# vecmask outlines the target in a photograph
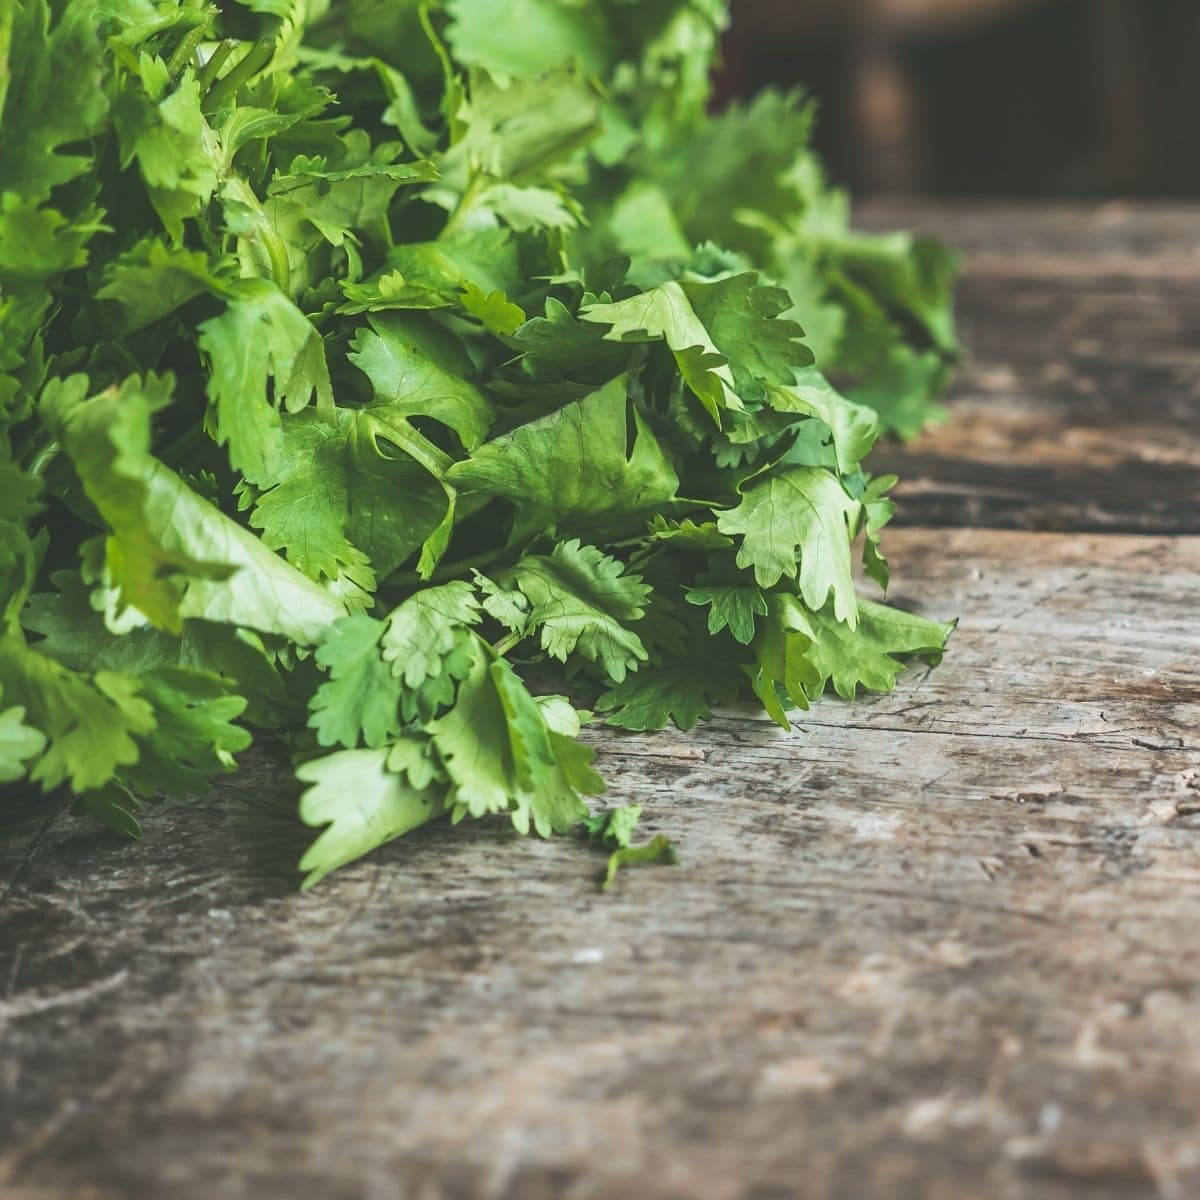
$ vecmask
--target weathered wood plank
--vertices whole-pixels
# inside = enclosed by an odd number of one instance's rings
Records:
[[[0,914],[0,1194],[16,1197],[463,1197],[765,1200],[779,1196],[1045,1200],[1069,1197],[1182,1200],[1200,1193],[1200,728],[1200,540],[918,530],[894,534],[898,597],[963,617],[944,667],[910,673],[892,698],[815,706],[788,736],[744,714],[726,714],[695,735],[594,736],[616,800],[644,803],[653,828],[677,837],[685,865],[630,873],[606,896],[587,884],[596,862],[581,845],[516,840],[495,827],[426,831],[338,874],[306,897],[291,893],[298,834],[282,816],[277,777],[265,760],[220,798],[159,810],[140,848],[58,831]],[[21,853],[11,840],[0,848],[0,871]]]
[[[959,305],[967,358],[951,395],[952,420],[909,447],[887,446],[872,460],[875,469],[899,473],[900,521],[918,525],[1172,533],[1200,533],[1200,271],[1200,208],[1131,210],[1117,206],[1039,210],[989,207],[901,208],[877,206],[868,210],[868,225],[913,224],[961,247],[966,260]]]
[[[855,208],[855,223],[863,228],[881,231],[903,228],[945,240],[972,261],[1000,270],[1025,261],[1062,265],[1066,274],[1131,275],[1146,272],[1158,277],[1174,274],[1191,275],[1200,270],[1200,223],[1194,203],[1111,202],[1009,203],[884,198],[871,200]]]

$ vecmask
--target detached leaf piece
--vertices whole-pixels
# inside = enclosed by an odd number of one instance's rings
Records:
[[[604,790],[581,730],[593,716],[623,730],[691,729],[718,707],[756,701],[780,725],[823,693],[891,688],[906,661],[937,661],[951,629],[855,596],[853,562],[886,591],[890,478],[869,475],[869,453],[881,431],[918,432],[953,362],[952,257],[927,241],[852,232],[845,198],[829,187],[809,145],[814,106],[773,92],[712,116],[711,70],[729,16],[724,0],[416,0],[332,4],[294,0],[5,0],[0,5],[0,784],[70,793],[76,810],[132,838],[155,825],[154,795],[200,796],[263,731],[293,754],[314,841],[300,864],[306,886],[428,821],[498,820],[522,834],[561,835],[584,822],[609,853],[603,887],[627,864],[676,860],[666,837],[635,844],[636,806],[589,816],[587,798]]]
[[[665,864],[674,865],[679,861],[673,842],[660,834],[650,841],[636,846],[631,843],[643,809],[635,804],[619,808],[606,810],[583,820],[584,831],[592,841],[604,846],[615,848],[608,858],[606,866],[598,880],[601,890],[608,891],[621,867],[631,865]]]
[[[674,844],[664,835],[656,835],[650,842],[635,846],[628,846],[615,851],[610,855],[600,882],[601,890],[608,890],[612,885],[619,870],[624,866],[659,864],[676,865],[679,860]]]

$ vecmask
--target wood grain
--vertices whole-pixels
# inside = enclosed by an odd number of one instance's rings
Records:
[[[299,840],[269,760],[211,800],[157,810],[143,847],[61,831],[0,917],[0,1193],[6,1196],[337,1197],[861,1197],[1192,1197],[1200,1186],[1200,951],[1194,934],[1200,894],[1200,640],[1192,602],[1200,586],[1200,540],[929,530],[896,534],[897,597],[963,620],[943,668],[909,673],[891,698],[816,705],[788,736],[742,713],[725,714],[695,735],[593,735],[616,800],[644,803],[651,827],[677,838],[684,865],[629,873],[610,896],[590,887],[596,860],[582,845],[515,840],[497,827],[430,831],[389,847],[302,897],[290,892]]]
[[[887,446],[872,459],[876,469],[899,473],[900,521],[916,525],[1200,534],[1200,289],[1200,213],[1187,208],[1073,207],[1043,209],[964,206],[933,210],[876,204],[864,211],[865,224],[878,229],[908,223],[960,247],[965,260],[959,310],[967,356],[950,397],[951,420],[908,447]]]

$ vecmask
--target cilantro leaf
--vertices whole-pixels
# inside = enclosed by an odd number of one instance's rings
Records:
[[[204,788],[214,775],[230,773],[236,769],[234,755],[251,745],[251,733],[233,723],[247,708],[247,701],[233,692],[231,682],[214,673],[187,667],[165,665],[139,675],[139,695],[154,709],[154,729],[139,736],[140,752],[137,762],[122,773],[144,796],[162,792],[181,798],[193,795]]]
[[[508,499],[516,507],[518,532],[547,528],[562,532],[606,531],[626,528],[644,515],[672,507],[679,479],[649,426],[635,409],[633,448],[629,451],[627,380],[618,376],[596,392],[480,446],[470,457],[449,467],[447,478],[454,486]]]
[[[482,70],[471,73],[469,95],[455,116],[465,132],[443,157],[446,186],[461,188],[459,215],[465,216],[473,199],[471,190],[479,180],[529,185],[552,179],[556,168],[599,133],[600,106],[598,94],[579,75],[574,65],[566,64],[531,79],[516,78],[503,86]]]
[[[580,794],[597,794],[604,786],[589,766],[593,751],[549,728],[545,713],[508,665],[477,638],[471,641],[471,667],[460,683],[454,706],[427,726],[452,784],[448,802],[456,816],[508,812],[519,833],[534,828],[542,836],[568,831],[587,811]]]
[[[580,312],[584,320],[610,325],[607,339],[619,341],[664,339],[672,351],[690,389],[717,421],[723,410],[762,402],[763,382],[790,383],[795,370],[813,363],[812,353],[798,340],[803,332],[799,325],[779,317],[791,304],[783,289],[761,286],[755,273],[745,273],[722,280],[669,282],[649,292],[614,303],[588,305]]]
[[[480,602],[472,587],[464,582],[456,581],[433,587],[428,587],[412,595],[391,612],[381,639],[383,658],[391,665],[393,673],[410,689],[420,688],[426,681],[441,675],[451,654],[459,645],[463,631],[480,620]]]
[[[381,488],[399,485],[403,477],[376,450],[368,436],[359,437],[361,414],[339,410],[334,424],[309,411],[285,416],[281,423],[282,438],[278,457],[267,487],[257,492],[251,522],[270,549],[283,552],[289,562],[315,582],[330,584],[356,608],[367,605],[378,581],[371,556],[357,545],[352,528],[352,511],[375,510],[374,495]],[[384,560],[394,566],[399,559],[395,552]]]
[[[589,74],[598,74],[607,68],[617,50],[612,31],[599,13],[583,7],[566,7],[551,0],[453,0],[447,5],[453,19],[446,36],[458,60],[467,65],[481,67],[498,77],[533,79],[571,60],[579,60]],[[521,37],[511,35],[514,29],[521,29]]]
[[[301,859],[299,869],[306,873],[302,887],[309,889],[334,870],[363,856],[367,852],[428,822],[442,811],[436,793],[414,787],[389,768],[387,749],[342,750],[299,766],[296,777],[310,785],[300,799],[300,816],[308,826],[327,826]]]
[[[806,414],[822,421],[829,430],[839,471],[846,475],[853,474],[874,445],[878,435],[878,417],[873,409],[850,401],[834,389],[823,375],[813,367],[797,372],[795,383],[788,387],[773,387],[768,389],[767,402],[776,412]]]
[[[743,536],[737,559],[739,567],[753,567],[759,587],[770,588],[783,577],[798,577],[805,603],[813,610],[821,608],[832,592],[835,615],[853,630],[857,622],[848,533],[849,525],[857,519],[859,507],[829,470],[807,467],[786,467],[746,486],[741,503],[733,510],[718,515],[717,524],[722,533]]]
[[[24,723],[25,711],[21,705],[0,710],[0,783],[11,782],[21,778],[26,770],[26,762],[41,754],[47,741],[41,732]]]
[[[225,295],[229,283],[215,272],[208,255],[169,244],[158,237],[148,237],[109,263],[105,273],[105,284],[95,293],[99,299],[114,301],[122,307],[119,330],[124,333],[134,332],[174,312],[195,297],[207,293]],[[216,268],[223,273],[226,264],[219,262]]]
[[[768,715],[785,730],[791,727],[784,704],[785,700],[802,709],[809,709],[810,696],[820,694],[824,681],[819,670],[811,660],[810,651],[817,637],[810,615],[793,596],[777,593],[770,596],[768,618],[762,625],[754,645],[755,662],[751,674],[752,687]]]
[[[11,634],[0,638],[0,684],[6,696],[24,710],[26,723],[45,738],[45,751],[34,763],[28,778],[48,791],[67,782],[76,792],[85,792],[110,783],[119,768],[135,763],[139,756],[138,736],[150,733],[156,727],[153,707],[139,695],[139,683],[125,674],[101,671],[90,677],[71,670],[25,646]]]
[[[569,377],[603,381],[618,375],[629,359],[629,352],[607,341],[600,327],[579,321],[567,306],[551,295],[546,301],[544,314],[529,320],[514,333],[514,341],[523,353],[522,366],[533,379],[540,381],[558,381]]]
[[[215,441],[229,446],[231,464],[253,482],[269,479],[276,468],[283,447],[279,406],[292,413],[301,410],[315,394],[319,410],[330,410],[334,402],[321,338],[308,320],[277,287],[263,280],[245,280],[234,290],[225,312],[200,326],[198,345],[210,362],[209,394],[212,401]],[[274,383],[274,399],[268,388]]]
[[[714,635],[727,628],[737,642],[747,646],[753,641],[755,628],[755,617],[768,614],[767,602],[759,588],[745,585],[696,586],[686,589],[685,596],[688,603],[699,606],[709,606],[708,631]]]
[[[127,90],[115,110],[114,119],[123,165],[136,162],[146,187],[146,194],[174,242],[182,240],[184,219],[196,216],[213,195],[218,179],[216,139],[201,109],[201,93],[198,81],[189,70],[174,88],[170,87],[166,65],[161,59],[140,59],[139,64],[144,91]]]
[[[619,870],[624,866],[657,864],[674,865],[678,863],[678,855],[673,843],[663,835],[657,835],[650,842],[636,846],[625,846],[615,851],[610,855],[600,882],[601,890],[608,890],[612,885]]]
[[[128,606],[167,631],[178,631],[186,618],[200,618],[280,635],[307,646],[345,611],[337,599],[293,569],[253,535],[199,496],[148,452],[150,415],[166,401],[167,380],[136,381],[85,400],[87,380],[77,375],[48,387],[42,398],[42,410],[71,457],[89,498],[111,531],[105,545],[105,560],[118,609]]]
[[[317,740],[323,747],[340,744],[351,750],[362,739],[368,747],[376,748],[385,744],[400,732],[399,714],[400,684],[382,655],[380,644],[385,625],[361,613],[337,621],[316,651],[316,662],[331,676],[314,694],[309,724],[316,730]]]
[[[23,195],[33,202],[45,200],[55,188],[87,172],[91,156],[67,151],[67,147],[80,147],[99,131],[109,103],[101,82],[103,74],[102,31],[97,4],[83,0],[56,11],[44,0],[23,0],[12,7],[8,51],[0,79],[0,178],[7,186],[18,185]]]
[[[640,732],[661,730],[671,722],[684,731],[689,731],[711,715],[711,700],[704,691],[711,678],[705,669],[685,661],[644,668],[602,694],[597,701],[597,707],[606,714],[606,722],[612,726]]]
[[[606,810],[584,819],[583,828],[590,840],[603,846],[614,848],[599,879],[601,890],[607,890],[613,883],[617,873],[623,866],[655,863],[672,864],[679,862],[674,845],[661,834],[649,842],[634,847],[632,839],[643,810],[639,805],[627,805],[618,808]]]
[[[462,350],[435,327],[394,317],[372,319],[372,330],[360,332],[350,358],[371,380],[377,402],[358,417],[369,425],[373,441],[386,440],[418,464],[440,487],[447,501],[440,521],[426,535],[418,568],[423,578],[431,573],[447,547],[456,515],[457,493],[449,481],[450,456],[415,427],[412,419],[420,417],[434,420],[453,430],[465,449],[472,449],[481,441],[490,424],[492,410],[486,399],[462,374],[469,371]]]
[[[615,848],[623,848],[629,846],[643,810],[641,805],[624,805],[619,807],[607,809],[585,818],[582,823],[585,832],[590,839]]]
[[[860,624],[853,636],[847,627],[824,611],[812,613],[809,617],[815,636],[805,655],[821,678],[814,694],[823,689],[826,680],[831,681],[837,693],[845,699],[853,699],[859,687],[881,692],[893,691],[897,676],[905,668],[904,658],[919,657],[933,664],[938,663],[955,623],[940,623],[860,598],[859,603]]]
[[[809,144],[814,105],[776,92],[713,110],[712,66],[729,14],[725,0],[416,0],[335,4],[285,0],[8,0],[0,5],[0,781],[71,792],[77,811],[135,838],[157,793],[190,796],[232,769],[257,731],[273,733],[298,763],[302,817],[321,831],[302,863],[306,884],[429,820],[501,815],[521,833],[561,834],[588,817],[584,798],[603,789],[581,734],[588,703],[624,729],[691,728],[718,704],[755,696],[777,722],[824,691],[890,687],[905,660],[939,656],[949,628],[855,599],[850,559],[860,537],[864,572],[886,590],[890,477],[871,478],[867,456],[879,433],[920,431],[955,360],[951,254],[918,238],[857,233]],[[625,863],[675,860],[666,838],[635,845],[636,807],[591,822],[611,853],[604,886]]]
[[[522,633],[540,632],[540,645],[552,657],[564,662],[571,653],[579,653],[599,666],[617,684],[648,655],[637,635],[624,625],[642,618],[651,590],[637,575],[625,574],[621,563],[597,549],[573,540],[557,544],[549,556],[524,556],[503,579],[520,591],[529,603],[521,625]]]

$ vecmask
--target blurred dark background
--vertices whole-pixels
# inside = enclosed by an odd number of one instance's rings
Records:
[[[763,86],[802,84],[822,102],[819,143],[834,179],[864,194],[917,192],[946,196],[1200,196],[1200,0],[735,0],[722,89],[725,95],[749,95]]]

